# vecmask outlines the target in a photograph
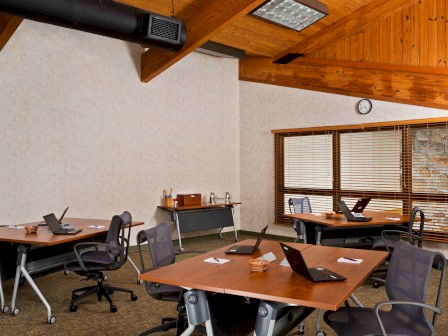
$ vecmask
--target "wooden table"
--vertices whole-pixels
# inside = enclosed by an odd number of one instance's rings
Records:
[[[231,202],[229,203],[221,203],[215,204],[203,203],[199,205],[177,206],[158,206],[159,209],[171,212],[170,213],[172,222],[176,223],[179,242],[179,248],[182,252],[184,249],[182,245],[181,234],[184,233],[202,231],[212,229],[218,229],[218,235],[222,239],[221,232],[224,227],[234,227],[235,241],[238,241],[237,231],[234,224],[233,211],[235,205],[241,204],[241,202]]]
[[[403,215],[395,213],[386,212],[370,211],[363,211],[364,216],[372,217],[372,220],[367,222],[360,222],[348,221],[343,214],[336,214],[330,218],[326,218],[325,213],[308,213],[286,214],[284,215],[287,217],[305,222],[306,228],[306,238],[307,243],[321,245],[322,233],[326,230],[351,229],[356,228],[364,228],[381,227],[385,225],[401,225],[409,223],[409,215]]]
[[[384,261],[388,254],[386,252],[289,243],[293,247],[302,251],[309,267],[323,266],[346,277],[347,281],[320,283],[314,283],[295,273],[288,267],[281,266],[279,262],[285,258],[278,242],[263,240],[259,250],[250,256],[236,255],[226,255],[224,252],[229,246],[210,252],[140,275],[140,279],[147,281],[159,282],[183,287],[187,289],[185,296],[187,308],[193,310],[193,317],[198,314],[195,310],[198,306],[204,311],[206,304],[206,295],[197,293],[207,291],[260,299],[264,302],[275,302],[303,307],[318,308],[330,310],[335,310],[365,281],[372,271]],[[270,263],[267,272],[250,272],[248,260],[258,257],[272,251],[278,259]],[[342,256],[354,258],[361,258],[365,260],[360,264],[353,264],[337,263],[337,259]],[[210,257],[230,259],[227,264],[207,264],[203,260]],[[191,295],[198,297],[202,303],[190,305]],[[203,320],[199,319],[190,324],[207,321],[208,316],[204,315]],[[247,245],[254,244],[255,240],[248,240],[241,243]],[[256,335],[261,335],[259,330]]]
[[[26,279],[47,309],[47,323],[55,323],[55,318],[51,313],[51,308],[47,301],[33,280],[31,274],[38,270],[30,271],[27,262],[27,257],[28,253],[33,247],[44,246],[52,246],[61,244],[76,243],[80,241],[92,239],[99,236],[107,234],[111,220],[71,218],[67,218],[63,221],[69,223],[73,226],[83,230],[75,235],[55,235],[45,226],[40,226],[35,234],[27,234],[23,227],[29,225],[37,225],[41,222],[36,222],[17,225],[13,228],[5,226],[0,226],[0,241],[18,244],[18,252],[16,272],[14,286],[11,303],[11,314],[16,315],[21,311],[16,306],[16,299],[18,291],[19,281],[22,275]],[[56,256],[47,262],[42,262],[39,267],[39,271],[60,267],[74,254],[70,253],[64,255]],[[132,222],[130,226],[142,225],[144,222]],[[104,226],[101,228],[92,228],[88,226]],[[4,309],[4,302],[2,302],[2,311],[10,309]],[[0,279],[0,290],[1,288],[1,277]]]

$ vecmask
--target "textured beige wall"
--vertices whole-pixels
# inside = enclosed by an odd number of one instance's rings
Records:
[[[274,137],[270,130],[276,129],[339,125],[398,120],[416,119],[448,116],[448,111],[379,101],[373,101],[373,110],[367,115],[361,115],[355,112],[355,106],[359,98],[336,95],[246,82],[240,82],[241,172],[241,199],[244,205],[241,209],[241,222],[245,230],[256,231],[261,229],[264,225],[273,223],[274,217]],[[294,231],[286,227],[271,225],[267,233],[294,237]],[[447,250],[446,244],[440,244],[439,248]]]
[[[192,54],[147,84],[140,83],[138,73],[141,49],[138,45],[90,34],[25,20],[0,54],[0,133],[2,137],[0,148],[2,162],[0,166],[1,191],[0,196],[1,224],[15,224],[42,219],[42,215],[53,212],[58,216],[66,206],[71,206],[67,216],[80,217],[109,218],[118,211],[129,210],[136,219],[145,221],[149,227],[170,217],[156,210],[163,189],[174,187],[174,193],[215,193],[222,196],[228,190],[239,200],[239,98],[238,64],[236,60],[222,59],[196,53]]]

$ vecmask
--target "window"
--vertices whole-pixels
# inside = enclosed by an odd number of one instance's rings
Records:
[[[279,224],[290,224],[290,220],[282,214],[289,213],[288,198],[309,196],[313,211],[318,212],[336,208],[336,202],[342,198],[351,207],[359,197],[373,197],[369,205],[370,210],[410,213],[413,206],[419,206],[430,220],[425,225],[425,239],[448,243],[448,118],[422,120],[317,128],[272,131],[275,135],[275,221]]]

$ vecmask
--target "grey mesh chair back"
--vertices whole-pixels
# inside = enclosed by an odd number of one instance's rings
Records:
[[[153,228],[139,232],[137,239],[139,244],[139,245],[145,242],[147,242],[152,261],[152,265],[157,268],[171,264],[175,262],[176,256],[168,224],[162,223],[157,226]],[[144,269],[146,269],[143,258],[140,259]],[[141,252],[140,255],[142,257]]]
[[[141,273],[150,271],[162,267],[167,266],[175,262],[176,256],[168,224],[163,223],[149,229],[140,231],[136,237],[141,267]],[[183,330],[184,322],[186,314],[183,302],[183,297],[184,289],[180,287],[154,282],[146,282],[145,286],[148,293],[151,297],[157,300],[168,301],[174,301],[178,303],[177,309],[178,313],[176,318],[163,318],[161,324],[143,332],[138,336],[143,336],[162,331],[167,331],[172,328],[178,328],[178,336]],[[152,267],[146,267],[144,259],[144,254],[142,246],[146,241],[150,256],[152,260]]]
[[[435,335],[435,331],[437,316],[442,313],[441,307],[441,300],[447,262],[445,257],[439,252],[429,251],[411,244],[407,241],[401,240],[396,243],[392,256],[386,282],[386,291],[389,301],[380,302],[376,304],[374,308],[360,307],[346,307],[340,308],[335,312],[328,311],[325,315],[325,321],[339,335],[348,336],[371,335],[388,335],[429,336]],[[429,296],[427,292],[430,276],[435,286],[436,294]],[[437,265],[440,272],[438,282],[436,274],[431,274],[433,265]],[[421,239],[414,235],[413,239]]]
[[[127,226],[132,222],[132,216],[129,212],[125,211],[121,215],[117,215],[113,216],[106,239],[105,243],[110,247],[106,249],[108,253],[115,258],[115,263],[109,266],[109,269],[115,269],[119,268],[126,262],[128,254],[130,233],[130,228],[128,231],[127,238],[125,235],[125,230]]]
[[[161,223],[155,227],[145,230],[140,231],[137,236],[137,241],[140,261],[142,270],[141,271],[142,273],[174,263],[176,256],[169,229],[169,225],[165,223]],[[180,298],[180,294],[183,293],[183,289],[177,286],[173,286],[169,285],[152,282],[147,282],[146,287],[148,294],[154,298],[159,300],[174,301],[178,301]],[[152,267],[146,267],[141,246],[146,241],[152,262]]]
[[[424,303],[426,298],[426,293],[434,259],[438,256],[438,253],[419,248],[404,241],[399,241],[396,245],[392,256],[386,280],[386,291],[390,300],[405,301]],[[401,319],[406,319],[406,323],[411,324],[418,335],[432,335],[434,332],[434,325],[437,314],[434,315],[432,321],[429,319],[424,308],[420,306],[396,304],[392,306],[391,314]],[[436,299],[435,306],[439,306],[440,302],[441,287],[439,287],[438,294]],[[440,284],[443,285],[443,278]],[[442,272],[442,278],[445,273]]]
[[[312,211],[310,201],[308,197],[303,197],[299,198],[290,198],[288,201],[289,207],[291,214],[298,213],[311,213]],[[304,239],[304,243],[307,243],[306,237],[305,226],[303,222],[299,220],[295,220],[293,223],[293,229],[297,232],[297,236],[294,242],[298,242],[302,235]]]
[[[418,207],[414,207],[411,213],[409,221],[407,226],[387,226],[383,229],[390,232],[387,236],[377,240],[372,244],[372,249],[377,250],[386,250],[390,252],[394,249],[396,242],[402,239],[403,233],[411,233],[419,237],[423,237],[423,233],[425,221],[425,216],[423,211]],[[420,219],[419,230],[417,231],[413,229],[414,227],[415,219],[418,215]],[[422,240],[418,238],[418,246],[422,248]]]
[[[289,204],[290,212],[293,213],[311,213],[312,211],[310,201],[308,197],[303,197],[299,198],[290,198],[288,202]]]

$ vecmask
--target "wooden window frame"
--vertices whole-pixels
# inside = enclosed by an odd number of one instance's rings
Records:
[[[387,200],[400,200],[402,204],[401,212],[407,214],[411,212],[414,202],[423,202],[446,203],[448,208],[448,195],[440,193],[420,193],[412,191],[413,174],[412,161],[412,130],[418,128],[429,127],[433,128],[442,127],[448,131],[448,117],[446,118],[436,118],[400,121],[324,127],[318,127],[274,130],[270,131],[274,134],[275,180],[275,203],[274,207],[275,215],[274,223],[281,225],[291,225],[291,220],[284,216],[285,194],[312,195],[331,196],[333,201],[333,208],[337,209],[336,202],[345,197],[360,197],[371,196],[375,198]],[[383,131],[385,130],[401,130],[401,157],[400,192],[379,191],[371,192],[366,192],[358,190],[341,190],[340,134],[370,131]],[[327,134],[332,134],[333,157],[332,161],[333,177],[332,189],[293,188],[284,186],[284,141],[286,137],[312,135]],[[424,239],[440,242],[448,242],[448,223],[443,224],[444,232],[425,232]]]

